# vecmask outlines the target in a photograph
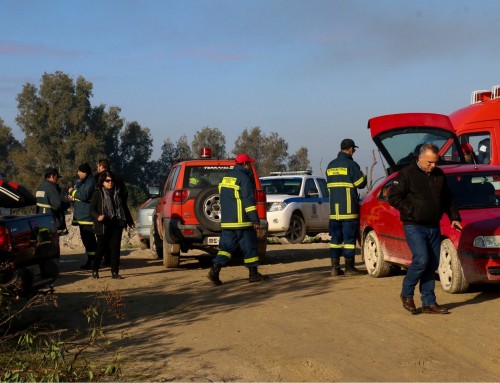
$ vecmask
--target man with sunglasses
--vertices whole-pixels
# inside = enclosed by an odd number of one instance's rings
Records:
[[[355,268],[354,264],[355,260],[355,254],[356,240],[359,230],[359,197],[357,189],[361,189],[365,187],[367,183],[365,175],[361,172],[360,167],[353,159],[352,156],[358,147],[351,138],[342,140],[337,158],[331,161],[326,169],[327,184],[329,191],[330,213],[329,218],[329,233],[331,237],[330,244],[330,254],[332,265],[332,276],[365,274],[364,272]],[[345,272],[340,269],[340,256],[344,255],[345,261]]]

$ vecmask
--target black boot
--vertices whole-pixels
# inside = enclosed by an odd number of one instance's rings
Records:
[[[222,282],[219,278],[219,274],[221,269],[221,266],[217,264],[213,264],[208,274],[208,279],[212,281],[212,283],[216,286],[218,286],[222,284]]]
[[[263,275],[259,273],[257,267],[250,267],[249,270],[249,282],[257,282],[268,279],[268,276]]]
[[[119,272],[112,272],[112,279],[122,279],[122,277],[117,273]]]
[[[357,275],[362,275],[367,274],[363,271],[358,269],[354,266],[355,260],[354,258],[346,258],[345,261],[345,275],[352,275],[350,276]]]
[[[94,271],[96,270],[92,271],[92,278],[95,279],[99,279],[99,275],[98,271]]]
[[[331,258],[332,266],[331,275],[334,276],[340,276],[344,275],[344,271],[341,270],[340,265],[340,259],[338,258]]]

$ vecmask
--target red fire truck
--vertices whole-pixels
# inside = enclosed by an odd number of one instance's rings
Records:
[[[492,86],[492,90],[478,90],[473,92],[470,105],[454,112],[449,116],[459,138],[463,149],[472,147],[474,160],[478,163],[485,164],[500,165],[500,85]]]

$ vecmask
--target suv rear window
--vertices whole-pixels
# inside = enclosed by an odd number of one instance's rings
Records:
[[[185,169],[183,184],[183,188],[206,188],[212,186],[218,186],[218,185],[229,170],[233,168],[233,165],[221,166],[223,165],[215,166],[205,165],[207,166],[187,166]]]

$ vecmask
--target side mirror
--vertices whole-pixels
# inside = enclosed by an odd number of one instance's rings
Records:
[[[319,197],[319,193],[317,189],[315,188],[310,188],[312,189],[308,189],[306,195],[309,198],[317,198]]]
[[[148,186],[148,193],[153,197],[155,197],[159,195],[159,188],[155,186]]]

